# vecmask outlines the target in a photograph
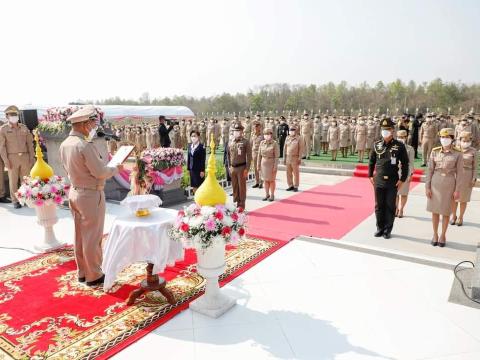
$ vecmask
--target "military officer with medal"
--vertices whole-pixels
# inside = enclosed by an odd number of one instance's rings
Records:
[[[409,161],[405,145],[393,138],[394,122],[389,118],[385,118],[381,123],[381,129],[382,139],[375,142],[369,160],[369,177],[374,187],[375,195],[375,210],[377,230],[374,235],[378,237],[382,236],[387,239],[391,238],[391,233],[395,217],[397,192],[406,180],[409,173]]]

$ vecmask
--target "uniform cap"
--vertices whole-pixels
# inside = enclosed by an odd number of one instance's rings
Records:
[[[397,136],[400,137],[407,137],[407,131],[405,130],[398,130],[397,132]]]
[[[4,112],[6,115],[13,114],[17,115],[19,112],[19,110],[17,106],[13,105],[9,106],[4,110]]]
[[[387,129],[394,128],[394,124],[391,118],[387,117],[381,121],[381,128],[383,129]]]
[[[454,129],[450,128],[444,128],[440,130],[439,135],[442,136],[454,136]]]
[[[233,125],[233,129],[234,131],[237,130],[242,130],[244,129],[243,125],[239,122],[237,122]]]
[[[285,118],[283,115],[281,116],[280,117],[281,120],[285,120]]]
[[[88,105],[78,110],[71,115],[67,118],[67,121],[69,121],[73,124],[87,121],[92,119],[96,119],[96,110],[94,106],[90,105]]]
[[[466,140],[470,141],[472,138],[472,133],[468,131],[462,131],[459,136],[460,139]]]

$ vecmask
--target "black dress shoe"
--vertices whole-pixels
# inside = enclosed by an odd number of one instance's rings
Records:
[[[421,167],[426,167],[427,165],[426,164],[422,164]]]
[[[86,283],[87,286],[94,286],[99,285],[104,283],[105,275],[102,275],[101,277],[93,281],[87,282]]]
[[[85,277],[78,277],[78,282],[83,283],[87,280],[86,279]]]
[[[377,230],[374,234],[375,237],[381,237],[383,235],[384,231],[382,230]]]
[[[292,186],[288,188],[287,187],[286,191],[290,191],[294,190],[294,187]]]
[[[438,245],[438,241],[434,241],[432,238],[431,245],[435,247],[436,246]]]
[[[264,198],[263,197],[262,201],[266,201],[270,199],[269,198],[268,196]]]
[[[298,192],[298,188],[294,187],[296,188],[293,188],[293,192]]]
[[[390,239],[391,238],[391,234],[388,232],[387,232],[383,234],[383,237],[386,239]]]
[[[3,198],[0,198],[0,203],[11,203],[11,201],[5,197],[1,197]]]
[[[251,187],[253,188],[259,188],[260,185],[258,184],[256,184]]]
[[[263,188],[263,185],[261,184],[260,183],[258,187],[259,189]]]
[[[22,207],[20,203],[17,202],[13,204],[13,207],[16,209],[20,209]]]
[[[442,248],[445,247],[446,243],[444,242],[438,242],[438,246]]]

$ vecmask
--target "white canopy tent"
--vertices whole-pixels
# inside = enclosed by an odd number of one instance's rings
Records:
[[[119,105],[95,105],[103,111],[106,119],[137,118],[154,118],[163,115],[168,118],[183,118],[194,117],[195,115],[192,110],[185,106],[141,106]],[[69,107],[75,105],[56,105],[48,106],[25,105],[17,107],[22,110],[36,109],[38,113],[38,117],[41,118],[46,113],[47,109],[55,107]],[[4,119],[5,115],[3,111],[9,105],[0,105],[0,119]]]

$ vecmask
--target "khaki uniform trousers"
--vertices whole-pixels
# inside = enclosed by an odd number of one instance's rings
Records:
[[[17,154],[8,154],[9,161],[12,168],[8,170],[10,196],[12,203],[18,203],[18,200],[15,195],[19,187],[19,182],[23,181],[23,177],[28,175],[31,169],[31,165],[29,160],[29,156],[26,152],[21,155]]]
[[[288,187],[292,187],[298,188],[299,186],[299,166],[298,159],[292,159],[291,161],[286,164],[286,169],[287,181]]]
[[[435,140],[433,139],[424,139],[426,140],[422,141],[422,153],[423,163],[426,164],[427,164],[434,145]]]
[[[262,183],[259,170],[258,169],[258,152],[252,152],[252,160],[255,179],[256,184],[260,184]]]
[[[312,146],[312,134],[310,133],[303,135],[305,143],[305,156],[308,157],[309,157],[311,152]]]
[[[231,169],[231,178],[233,193],[233,199],[237,206],[241,207],[245,209],[246,195],[246,179],[244,175],[244,172],[246,168],[246,165],[242,166],[229,168]]]
[[[1,157],[0,159],[0,198],[6,197],[5,196],[5,188],[4,183],[5,185],[5,180],[4,173],[5,165]]]
[[[96,280],[102,276],[101,263],[102,265],[102,239],[104,227],[105,211],[105,196],[103,190],[77,189],[71,188],[69,195],[69,202],[75,225],[75,238],[74,249],[76,261],[78,269],[78,277],[85,277],[87,282]]]

